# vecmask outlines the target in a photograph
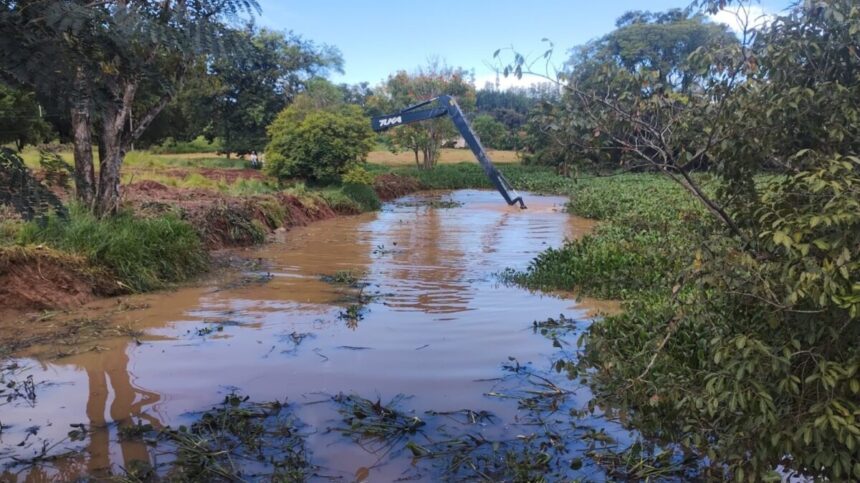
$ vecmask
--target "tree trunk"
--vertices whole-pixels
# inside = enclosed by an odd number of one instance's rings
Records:
[[[428,170],[431,168],[430,159],[430,153],[429,148],[426,146],[422,148],[423,165],[423,169]]]
[[[131,145],[146,129],[172,98],[172,93],[166,93],[136,122],[133,131],[129,126],[129,120],[138,85],[136,81],[128,81],[115,91],[116,97],[113,102],[107,104],[101,111],[102,127],[102,133],[100,137],[100,150],[105,154],[100,158],[99,187],[95,204],[95,211],[97,215],[102,216],[116,213],[120,205],[120,192],[121,170],[125,155]]]
[[[98,142],[98,160],[100,161],[106,158],[106,154],[105,147],[104,143],[100,135]]]
[[[415,159],[416,167],[420,169],[421,167],[421,165],[419,159],[419,149],[416,147],[414,147],[413,150]]]
[[[85,98],[77,100],[71,110],[71,119],[74,149],[75,178],[76,196],[78,201],[91,208],[95,195],[95,179],[93,161],[89,100]]]
[[[102,131],[100,138],[100,152],[104,150],[104,156],[100,159],[99,184],[95,210],[99,216],[103,216],[116,213],[120,203],[120,196],[119,192],[121,167],[126,150],[122,138],[122,134],[124,123],[117,123],[119,113],[112,105],[106,108],[103,114]]]

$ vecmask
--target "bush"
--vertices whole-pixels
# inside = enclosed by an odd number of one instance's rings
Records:
[[[374,211],[380,209],[381,205],[381,202],[372,187],[366,184],[349,183],[345,183],[342,188],[342,191],[351,199],[357,202],[362,207],[362,211]]]
[[[208,269],[208,256],[197,233],[191,225],[172,215],[143,219],[134,217],[131,213],[125,212],[110,218],[98,219],[81,207],[73,207],[70,211],[70,219],[66,221],[54,216],[41,223],[32,222],[24,225],[19,234],[19,244],[44,244],[53,248],[83,255],[93,264],[107,269],[132,290],[143,291],[161,288],[171,283],[186,280]]]
[[[46,187],[35,178],[20,156],[6,148],[0,147],[0,206],[5,206],[10,208],[22,218],[28,220],[45,216],[52,212],[60,216],[65,216],[65,208],[57,197]]]
[[[364,184],[352,183],[345,183],[339,188],[335,189],[331,188],[322,191],[321,194],[326,203],[336,212],[344,214],[354,214],[371,211],[375,211],[381,208],[381,201],[372,186]]]
[[[266,172],[280,180],[291,178],[300,178],[312,181],[324,181],[333,179],[366,160],[367,155],[375,145],[375,136],[370,128],[370,124],[358,106],[343,106],[333,111],[316,111],[305,114],[298,111],[292,106],[282,112],[269,128],[270,142],[266,150]]]
[[[510,140],[510,135],[505,125],[498,121],[488,114],[482,114],[475,117],[472,123],[472,127],[484,146],[493,149],[509,149],[513,146]]]
[[[373,185],[376,176],[366,170],[364,166],[356,165],[348,169],[341,178],[343,183],[361,184],[366,185]]]
[[[345,194],[341,188],[331,188],[318,192],[328,206],[334,211],[339,214],[350,215],[362,213],[362,207],[354,200]]]
[[[220,152],[222,148],[221,140],[216,138],[212,141],[207,140],[204,136],[199,136],[190,141],[177,141],[171,137],[166,138],[161,145],[152,147],[151,151],[156,154],[182,154]]]

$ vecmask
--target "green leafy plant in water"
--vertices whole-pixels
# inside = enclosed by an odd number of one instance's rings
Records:
[[[220,406],[204,413],[191,426],[162,431],[162,438],[175,446],[176,460],[172,463],[168,476],[173,481],[210,481],[214,479],[232,480],[265,478],[277,481],[305,481],[314,469],[308,460],[308,453],[296,419],[290,415],[285,404],[278,402],[259,404],[250,402],[248,397],[231,394],[226,397]]]
[[[365,273],[352,270],[340,270],[331,275],[324,275],[320,277],[322,281],[327,283],[350,286],[356,286],[365,277]]]
[[[500,481],[544,482],[564,479],[566,469],[558,464],[550,453],[542,449],[540,443],[534,438],[525,437],[507,441],[490,441],[479,434],[468,433],[449,439],[444,439],[423,445],[411,441],[406,445],[416,460],[429,462],[441,470],[443,476],[446,480],[495,482]]]
[[[141,421],[137,421],[137,423],[129,425],[121,425],[118,429],[118,434],[121,440],[134,440],[143,438],[145,435],[153,433],[156,429],[150,424],[145,424]]]
[[[194,333],[198,336],[203,337],[210,335],[216,332],[221,332],[225,329],[223,325],[217,324],[219,325],[211,325],[195,329]]]
[[[409,416],[397,409],[397,405],[406,398],[402,395],[395,396],[388,404],[383,405],[379,399],[374,401],[355,395],[338,394],[332,398],[336,404],[346,426],[335,429],[351,438],[372,453],[378,453],[387,454],[394,449],[408,437],[419,432],[426,423],[416,416]]]

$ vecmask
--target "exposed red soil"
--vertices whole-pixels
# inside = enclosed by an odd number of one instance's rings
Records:
[[[337,215],[325,202],[304,204],[300,199],[295,196],[283,193],[279,193],[276,197],[286,210],[285,227],[289,228],[297,226],[304,226],[311,222],[335,217]]]
[[[248,180],[250,179],[263,181],[268,178],[259,170],[247,168],[240,169],[232,168],[195,168],[191,170],[179,168],[169,169],[165,174],[169,176],[185,179],[192,174],[198,174],[214,181],[219,181],[223,180],[230,184],[234,183],[236,180],[243,179]]]
[[[182,216],[198,229],[207,248],[211,250],[234,246],[248,246],[259,242],[250,224],[256,221],[266,229],[273,230],[282,225],[286,228],[305,225],[311,222],[336,216],[335,212],[325,203],[305,202],[294,196],[282,193],[248,197],[233,197],[202,189],[186,189],[169,187],[153,181],[144,181],[123,187],[124,200],[141,214],[160,213],[170,210],[179,210]]]
[[[0,247],[0,311],[19,310],[43,310],[60,308],[65,309],[79,306],[99,296],[116,295],[124,290],[106,274],[94,271],[83,258],[42,247]]]
[[[420,183],[416,179],[390,173],[377,176],[374,182],[373,187],[379,198],[383,201],[389,201],[420,190]]]

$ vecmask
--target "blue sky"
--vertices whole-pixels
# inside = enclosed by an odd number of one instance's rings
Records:
[[[279,30],[291,30],[311,40],[336,46],[343,52],[345,73],[332,75],[333,81],[352,83],[367,81],[375,85],[397,70],[413,70],[433,57],[443,60],[449,65],[474,70],[478,88],[495,77],[493,70],[485,65],[496,49],[512,45],[522,52],[543,52],[541,39],[545,37],[555,42],[558,60],[568,48],[605,34],[613,28],[615,19],[628,10],[645,10],[658,11],[688,5],[691,0],[415,0],[259,0],[263,12],[258,22],[262,25]],[[766,12],[773,12],[786,7],[790,0],[763,0],[759,7]]]

